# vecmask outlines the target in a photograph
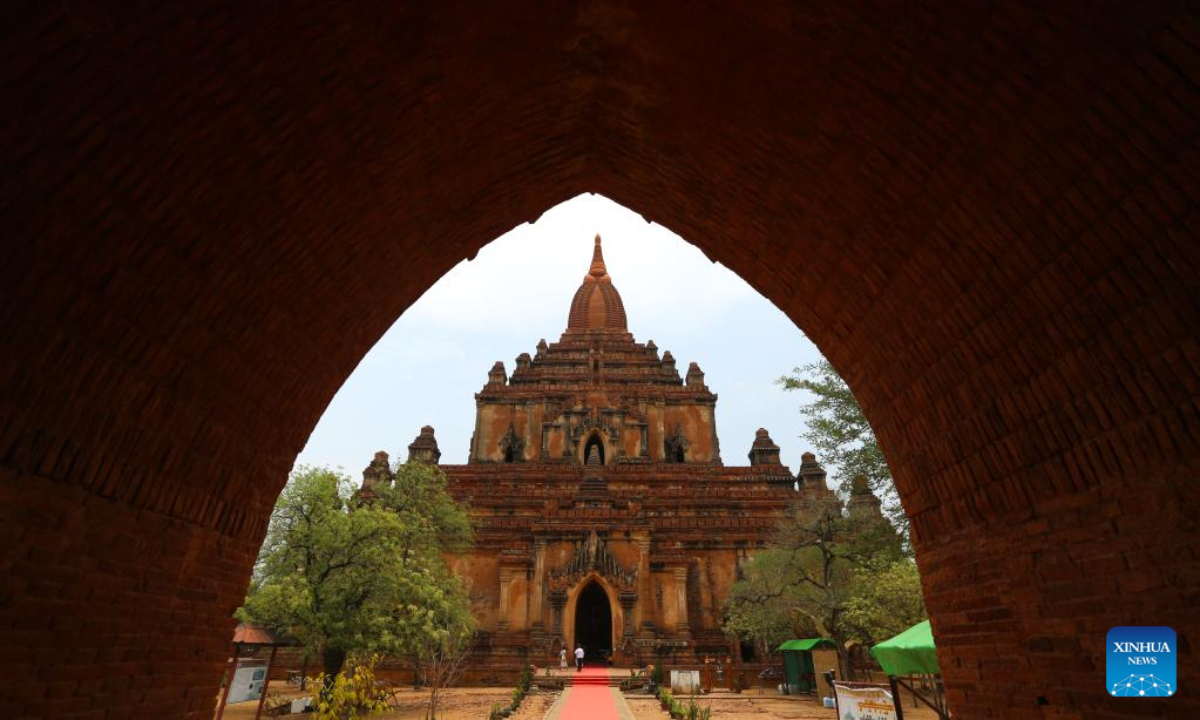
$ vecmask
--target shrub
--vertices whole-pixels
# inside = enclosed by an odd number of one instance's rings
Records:
[[[663,666],[664,662],[662,656],[659,656],[656,663],[655,663],[651,672],[651,677],[656,686],[663,686],[664,674]]]
[[[521,703],[531,689],[535,674],[534,667],[530,664],[526,664],[519,677],[517,685],[512,692],[510,705],[503,708],[498,705],[494,705],[489,716],[489,720],[506,717],[510,714],[517,711]]]
[[[384,713],[388,708],[386,692],[376,686],[374,669],[380,658],[377,654],[365,660],[352,660],[347,663],[347,668],[328,681],[323,673],[314,679],[315,686],[322,688],[318,694],[315,705],[317,720],[346,720]]]
[[[527,693],[531,687],[534,679],[534,667],[530,664],[526,664],[522,671],[518,681],[518,687],[523,693]]]
[[[666,710],[670,710],[671,705],[673,702],[673,696],[669,690],[660,686],[658,693],[658,698],[663,709]]]

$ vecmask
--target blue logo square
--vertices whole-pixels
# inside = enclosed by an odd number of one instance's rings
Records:
[[[1106,688],[1110,695],[1120,697],[1170,697],[1178,691],[1177,682],[1176,659],[1177,651],[1175,630],[1165,626],[1118,626],[1110,629],[1107,635],[1106,666]]]

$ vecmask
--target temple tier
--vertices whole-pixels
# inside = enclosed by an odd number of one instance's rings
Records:
[[[466,465],[441,465],[454,498],[467,503],[477,542],[469,555],[450,559],[455,571],[466,578],[481,631],[469,665],[474,680],[486,680],[528,662],[556,665],[560,648],[583,644],[589,658],[608,657],[617,665],[642,665],[664,655],[677,663],[698,663],[706,654],[734,656],[739,664],[753,663],[752,652],[721,631],[722,608],[751,553],[764,545],[791,502],[827,492],[824,471],[808,453],[797,477],[780,461],[780,451],[764,428],[757,431],[746,468],[724,466],[715,427],[716,395],[710,391],[696,362],[681,376],[669,351],[660,355],[653,341],[638,343],[628,331],[623,302],[607,271],[597,235],[592,263],[571,303],[567,329],[556,343],[538,342],[534,356],[522,352],[510,377],[501,361],[496,362],[476,400],[476,422]],[[440,457],[433,428],[425,427],[409,447],[409,460],[436,463]],[[379,454],[364,473],[364,491],[386,478],[387,454]]]

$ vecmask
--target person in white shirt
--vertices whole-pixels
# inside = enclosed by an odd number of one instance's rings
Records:
[[[577,672],[581,672],[584,658],[585,654],[584,650],[581,645],[577,644],[577,646],[574,652],[576,661],[577,668]]]

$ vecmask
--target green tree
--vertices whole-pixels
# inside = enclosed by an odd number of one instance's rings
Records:
[[[403,531],[401,545],[405,559],[428,560],[446,553],[460,554],[470,549],[472,542],[472,531],[465,507],[454,500],[448,493],[446,476],[436,466],[418,462],[395,465],[391,483],[375,485],[372,489],[375,507],[388,510],[398,517]]]
[[[853,679],[854,675],[848,652],[851,642],[862,640],[847,615],[854,599],[856,572],[869,568],[887,565],[905,559],[899,534],[880,516],[855,517],[846,513],[840,500],[831,493],[806,499],[793,505],[785,519],[778,526],[767,549],[753,557],[745,570],[745,576],[735,584],[726,610],[725,630],[770,648],[789,638],[818,636],[830,638],[836,645],[844,678]]]
[[[436,719],[441,690],[451,684],[460,672],[464,660],[472,649],[476,625],[464,584],[461,579],[447,572],[440,573],[428,587],[433,591],[425,596],[421,605],[412,604],[404,610],[410,618],[419,619],[419,626],[409,622],[407,637],[399,638],[396,646],[411,654],[421,683],[429,688],[430,696],[427,718]]]
[[[822,635],[808,608],[812,605],[807,596],[809,589],[791,581],[789,574],[790,553],[771,549],[756,554],[744,569],[744,577],[734,584],[727,605],[724,623],[726,631],[753,642],[764,656],[770,653],[779,643],[789,639]]]
[[[873,644],[894,636],[928,618],[924,604],[919,574],[916,564],[910,559],[905,558],[897,561],[874,563],[857,569],[854,573],[850,598],[846,604],[844,620],[859,641]]]
[[[778,382],[788,391],[804,391],[812,395],[812,401],[802,404],[800,409],[808,429],[802,436],[812,443],[818,455],[830,470],[843,495],[849,495],[852,479],[858,476],[865,477],[871,490],[883,501],[885,513],[904,538],[907,548],[909,524],[899,500],[891,473],[874,433],[861,408],[847,384],[827,359],[794,369],[793,374],[781,377]]]
[[[470,527],[465,512],[446,494],[444,477],[435,467],[414,463],[396,467],[394,482],[374,488],[374,499],[366,503],[357,497],[349,477],[323,468],[297,468],[277,502],[240,617],[291,633],[323,660],[326,678],[332,680],[342,668],[349,653],[375,651],[397,654],[411,652],[424,632],[438,632],[429,617],[447,593],[465,595],[460,584],[451,584],[442,552],[459,552],[470,546]]]

